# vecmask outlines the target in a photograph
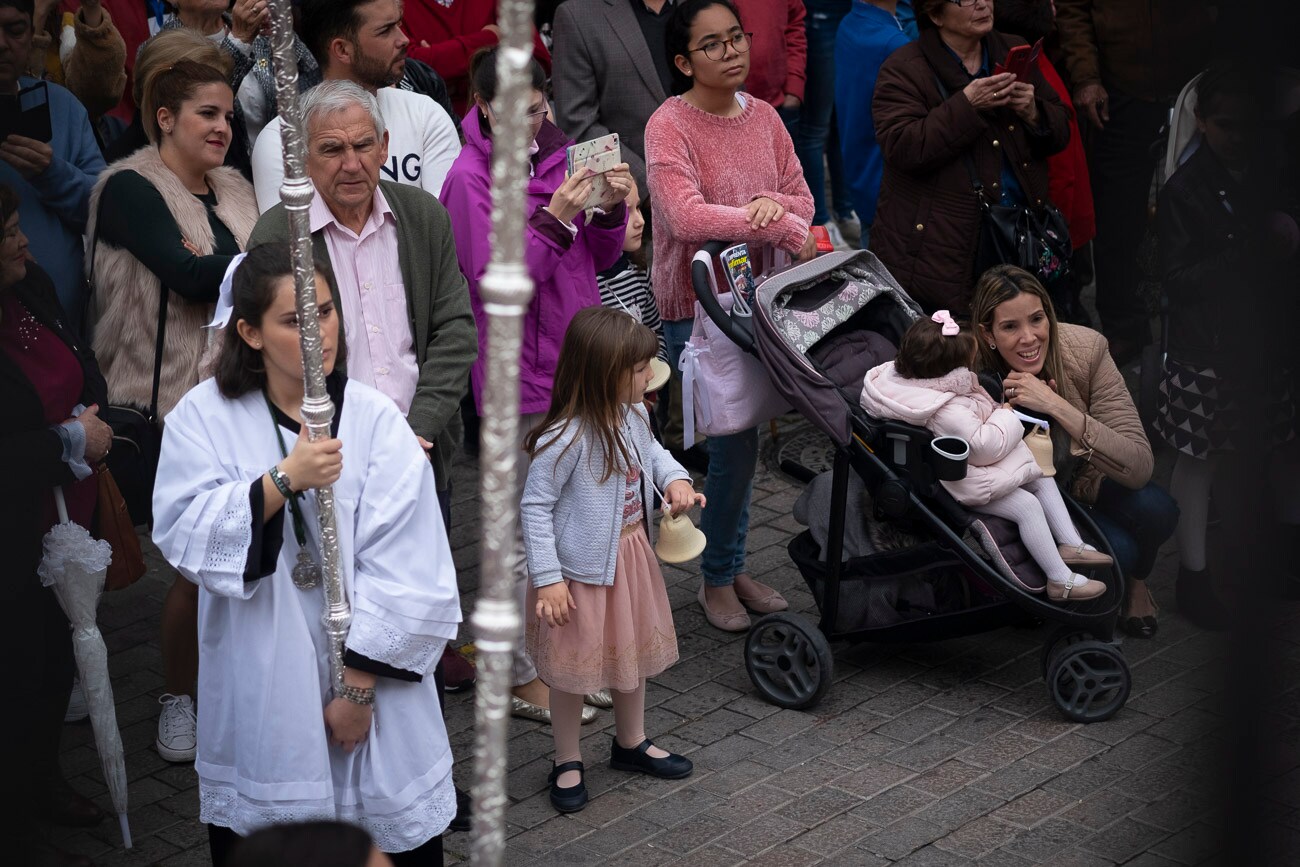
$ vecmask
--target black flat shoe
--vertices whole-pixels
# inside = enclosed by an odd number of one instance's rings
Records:
[[[1148,588],[1147,592],[1148,599],[1155,610],[1152,615],[1140,616],[1132,616],[1122,610],[1118,623],[1119,628],[1129,636],[1141,639],[1152,639],[1158,631],[1158,622],[1159,606],[1155,602]]]
[[[589,799],[587,789],[585,785],[585,772],[584,764],[580,761],[570,761],[555,766],[548,778],[550,785],[550,800],[555,809],[562,813],[569,813],[581,811],[587,804]],[[557,785],[558,778],[563,774],[574,769],[584,776],[576,786],[566,788],[562,788]]]
[[[639,746],[630,749],[621,747],[615,738],[612,742],[610,767],[617,770],[645,773],[662,779],[679,779],[690,775],[693,770],[693,763],[683,756],[675,754],[657,758],[648,755],[647,751],[653,745],[649,739],[645,739]]]
[[[1152,639],[1158,631],[1158,619],[1154,616],[1145,616],[1141,617],[1131,616],[1125,616],[1120,619],[1118,624],[1121,630],[1131,637],[1143,639]]]

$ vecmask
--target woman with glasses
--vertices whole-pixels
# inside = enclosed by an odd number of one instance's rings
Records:
[[[998,69],[1012,47],[1025,41],[993,30],[993,0],[919,0],[915,3],[920,39],[896,50],[883,64],[878,77],[872,108],[884,166],[880,197],[870,245],[900,284],[927,310],[946,308],[961,316],[969,311],[975,274],[981,215],[972,175],[978,178],[984,201],[991,205],[1040,207],[1049,201],[1047,157],[1064,149],[1069,139],[1069,114],[1033,64],[1024,79]]]
[[[535,291],[524,321],[520,373],[520,441],[541,420],[550,404],[553,378],[563,337],[576,311],[602,303],[595,274],[612,267],[622,254],[628,211],[624,201],[635,185],[625,162],[605,174],[609,190],[600,207],[587,211],[582,208],[593,188],[592,177],[585,167],[570,177],[567,173],[567,147],[573,143],[548,117],[549,107],[544,93],[545,73],[536,60],[531,61],[532,89],[528,113],[531,135],[527,211],[526,263]],[[487,341],[487,321],[479,288],[490,258],[491,202],[491,161],[497,118],[491,106],[497,94],[497,47],[476,53],[470,68],[472,103],[461,124],[466,143],[448,173],[439,198],[450,214],[460,268],[468,282],[479,338],[479,355],[471,370],[471,387],[476,409],[481,416]],[[514,667],[512,711],[520,717],[550,722],[549,694],[519,641]],[[595,720],[595,708],[584,708],[583,723]],[[527,586],[523,573],[518,584],[521,603]],[[526,473],[519,473],[520,495]],[[612,706],[612,700],[597,699],[604,706]],[[522,540],[518,540],[520,559],[523,564]]]
[[[667,25],[665,49],[672,68],[674,94],[652,116],[646,128],[647,171],[655,224],[652,284],[661,311],[671,366],[676,367],[692,330],[695,298],[690,279],[691,258],[705,242],[717,239],[747,243],[756,262],[772,247],[804,259],[816,254],[810,226],[814,204],[791,140],[775,108],[740,91],[749,72],[751,39],[729,0],[688,0],[678,5]],[[709,622],[723,631],[745,631],[750,626],[746,609],[762,615],[788,607],[779,592],[756,581],[744,567],[749,506],[759,435],[756,428],[708,440],[709,466],[704,491],[709,504],[700,521],[707,541],[702,560],[703,584],[697,597]]]

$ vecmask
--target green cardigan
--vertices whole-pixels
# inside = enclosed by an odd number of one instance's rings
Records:
[[[379,187],[399,227],[398,261],[405,289],[419,377],[407,419],[413,431],[435,445],[431,454],[438,490],[447,489],[452,461],[460,431],[459,404],[467,390],[470,367],[477,356],[477,334],[466,281],[459,269],[448,213],[432,195],[417,187],[381,180]],[[249,249],[264,243],[288,241],[288,220],[284,204],[280,202],[260,217],[250,238]],[[312,235],[315,259],[332,264],[323,231]],[[336,296],[336,308],[342,315],[342,305]]]

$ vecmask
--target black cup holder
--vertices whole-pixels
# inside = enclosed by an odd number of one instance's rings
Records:
[[[937,436],[932,439],[930,445],[929,462],[938,481],[959,481],[967,476],[967,462],[970,452],[969,442],[959,437],[951,436]]]

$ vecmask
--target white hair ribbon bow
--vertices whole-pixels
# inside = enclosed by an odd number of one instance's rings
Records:
[[[219,295],[213,318],[205,327],[218,329],[223,328],[227,325],[233,312],[233,278],[236,271],[248,254],[241,252],[233,257],[225,272],[219,288]]]

